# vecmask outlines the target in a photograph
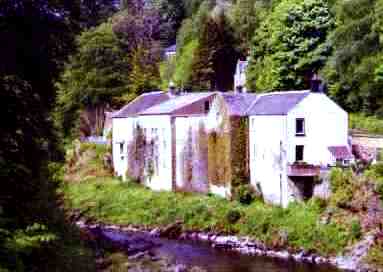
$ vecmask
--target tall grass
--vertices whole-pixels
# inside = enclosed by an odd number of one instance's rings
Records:
[[[243,205],[235,201],[231,202],[218,197],[192,194],[165,192],[154,192],[133,184],[124,183],[112,178],[99,178],[97,179],[90,179],[81,183],[68,183],[62,187],[69,207],[86,211],[87,216],[93,217],[107,223],[139,225],[149,227],[165,226],[178,220],[182,221],[184,230],[197,230],[210,231],[248,235],[264,242],[268,245],[276,247],[290,247],[294,249],[301,249],[312,250],[325,255],[338,253],[346,246],[351,239],[350,235],[344,226],[330,223],[325,225],[320,223],[320,216],[323,211],[323,207],[320,202],[314,200],[304,204],[293,203],[286,209],[270,206],[260,202],[255,202],[250,205]],[[233,223],[232,218],[233,214],[240,215]]]

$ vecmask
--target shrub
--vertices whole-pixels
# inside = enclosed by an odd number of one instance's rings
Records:
[[[229,210],[226,215],[226,219],[229,224],[235,224],[241,217],[241,215],[240,211],[236,210]]]
[[[370,180],[374,183],[374,191],[379,194],[382,199],[383,199],[383,163],[378,163],[376,164],[371,166],[369,170],[365,171],[364,176]]]
[[[351,184],[352,176],[352,172],[349,170],[343,170],[339,168],[333,168],[330,174],[331,189],[333,193],[334,193],[340,189],[343,189]]]
[[[351,170],[343,170],[339,168],[334,168],[331,172],[330,176],[331,188],[332,194],[330,202],[331,204],[339,207],[344,208],[348,206],[348,202],[352,200],[353,194],[353,189],[352,175],[353,175]]]
[[[352,238],[355,239],[359,239],[361,237],[362,233],[362,229],[360,223],[358,219],[356,219],[351,222],[351,224],[350,233]]]
[[[240,185],[234,189],[234,199],[238,201],[243,204],[248,205],[252,203],[257,196],[254,189],[252,188],[250,184],[242,184],[244,185]]]

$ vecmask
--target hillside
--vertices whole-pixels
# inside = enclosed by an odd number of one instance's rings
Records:
[[[98,128],[97,118],[84,120],[80,113],[99,108],[101,114],[111,108],[118,108],[138,95],[153,89],[166,89],[172,81],[177,88],[186,91],[216,90],[225,91],[233,89],[233,77],[238,59],[249,60],[247,71],[247,89],[252,92],[264,92],[272,90],[301,90],[310,88],[310,79],[317,73],[326,85],[325,92],[348,112],[356,113],[353,123],[376,132],[382,133],[380,121],[383,103],[381,67],[382,52],[381,39],[381,14],[383,5],[380,0],[356,0],[346,1],[282,0],[275,1],[255,0],[220,1],[208,0],[179,1],[175,0],[154,0],[146,5],[139,0],[123,1],[122,10],[105,23],[81,33],[77,39],[77,51],[68,61],[57,83],[58,93],[58,105],[55,116],[66,137],[77,136],[79,131],[86,134],[86,126]],[[169,58],[165,53],[168,48],[176,48]]]

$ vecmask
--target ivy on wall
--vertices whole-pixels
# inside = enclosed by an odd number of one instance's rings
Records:
[[[230,151],[231,139],[230,134],[220,131],[213,131],[208,134],[208,179],[210,184],[222,186],[227,186],[230,184],[231,176],[231,164]]]
[[[184,144],[181,150],[175,150],[180,153],[179,170],[182,181],[176,181],[178,191],[190,191],[207,193],[209,189],[209,184],[231,188],[233,196],[239,186],[249,183],[248,128],[248,122],[246,118],[236,117],[231,117],[223,100],[217,103],[217,111],[220,115],[217,119],[218,123],[214,130],[207,130],[203,121],[200,121],[197,128],[196,123],[190,122]],[[158,137],[147,138],[145,134],[145,130],[138,126],[134,130],[133,139],[128,146],[128,176],[132,177],[142,182],[152,177],[158,170]]]
[[[208,183],[206,178],[207,170],[207,166],[208,142],[206,130],[203,122],[199,122],[198,128],[193,128],[193,124],[189,126],[188,132],[185,144],[183,149],[181,152],[181,171],[183,179],[182,180],[182,185],[179,184],[177,188],[178,191],[196,192],[207,193],[209,188]]]
[[[127,145],[128,151],[128,159],[127,164],[128,164],[126,176],[134,179],[141,183],[143,183],[146,179],[150,180],[155,173],[156,169],[158,172],[158,144],[156,144],[157,138],[149,140],[144,130],[139,125],[134,128],[133,133],[133,138],[131,142]]]
[[[216,109],[220,116],[221,120],[219,126],[208,134],[208,179],[210,184],[225,186],[231,185],[232,191],[240,185],[249,183],[249,168],[248,145],[248,123],[246,118],[236,117],[230,116],[228,110],[225,105],[224,101],[219,101],[216,105],[218,108]]]
[[[233,175],[231,180],[232,184],[232,188],[234,188],[244,184],[249,183],[249,175],[250,177],[249,168],[249,147],[248,140],[249,142],[248,127],[248,122],[247,118],[233,117],[231,119],[231,155],[232,175]]]

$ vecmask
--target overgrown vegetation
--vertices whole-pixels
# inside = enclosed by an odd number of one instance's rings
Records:
[[[286,209],[266,205],[256,200],[250,205],[243,205],[236,201],[231,202],[217,197],[183,193],[161,192],[154,192],[130,183],[124,183],[111,178],[99,178],[88,180],[78,184],[68,183],[62,189],[66,197],[66,202],[69,208],[80,209],[86,212],[86,216],[98,219],[103,222],[119,224],[131,224],[149,227],[165,226],[178,220],[183,221],[183,228],[189,230],[200,230],[233,233],[252,236],[274,247],[291,247],[295,249],[303,248],[325,254],[334,254],[343,250],[348,243],[352,241],[351,227],[340,222],[332,222],[328,224],[321,224],[320,217],[325,208],[320,201],[312,200],[305,204],[292,204]]]
[[[374,266],[374,267],[383,268],[383,248],[382,241],[380,241],[380,243],[375,245],[370,249],[368,254],[365,259],[367,262],[368,263]]]
[[[76,139],[71,145],[67,147],[66,154],[66,159],[64,179],[78,182],[91,177],[106,177],[112,175],[111,162],[111,154],[109,149],[107,145],[96,144],[92,143],[82,143]],[[109,166],[108,163],[108,159],[109,161]]]
[[[372,134],[378,134],[382,135],[383,133],[383,120],[377,118],[373,116],[368,116],[361,114],[350,114],[349,117],[349,128],[352,129],[359,130],[362,132],[366,132]]]

